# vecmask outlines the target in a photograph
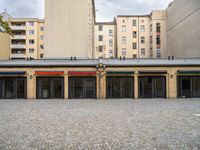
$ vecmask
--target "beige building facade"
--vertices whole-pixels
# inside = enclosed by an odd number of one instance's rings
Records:
[[[94,0],[56,0],[46,0],[45,3],[45,49],[47,49],[44,54],[45,58],[71,57],[92,58],[94,57],[94,33],[95,13],[95,9]]]
[[[0,85],[1,83],[0,99],[58,99],[122,99],[129,98],[127,99],[160,98],[167,98],[171,99],[182,98],[200,98],[200,63],[199,59],[178,59],[174,60],[160,59],[141,59],[137,60],[133,59],[125,60],[114,59],[86,60],[71,61],[70,59],[47,60],[33,60],[29,61],[23,60],[0,60]],[[17,89],[13,91],[9,84],[5,84],[5,82],[14,83],[18,82],[21,86],[15,86],[18,84],[12,84]],[[20,91],[17,94],[16,91]]]
[[[174,56],[178,58],[181,57],[185,58],[186,57],[200,57],[200,43],[199,45],[200,37],[200,7],[200,1],[198,0],[176,0],[171,3],[167,9],[167,47],[166,56]]]
[[[163,51],[165,51],[166,47],[166,12],[157,10],[152,12],[150,15],[134,16],[117,16],[116,20],[117,24],[117,45],[118,57],[135,58],[160,58],[164,55],[162,55]]]
[[[44,38],[44,21],[39,19],[31,18],[13,18],[8,20],[9,23],[14,35],[12,36],[11,37],[10,44],[11,48],[10,57],[12,59],[25,59],[27,58],[40,59],[40,51],[42,54],[42,48],[44,48],[44,45],[41,49],[41,45],[43,44]]]
[[[14,18],[6,12],[4,12],[0,14],[2,16],[3,16],[4,21],[7,21],[13,32],[13,36],[10,36],[10,49],[9,58],[12,59],[28,59],[26,58],[38,59],[43,58],[44,52],[44,21],[43,19],[33,18]]]
[[[10,55],[10,35],[8,35],[8,34],[1,31],[1,28],[0,31],[0,59],[9,59]]]
[[[117,56],[117,38],[116,29],[116,25],[115,21],[111,22],[97,22],[95,25],[95,58],[116,58]]]

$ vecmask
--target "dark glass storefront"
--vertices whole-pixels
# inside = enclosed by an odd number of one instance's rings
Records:
[[[27,97],[27,83],[26,83],[27,81],[25,77],[9,77],[5,78],[0,78],[0,98],[3,99],[26,99]]]
[[[200,77],[196,77],[186,76],[183,77],[179,76],[178,79],[178,97],[181,98],[200,98]]]
[[[37,86],[36,84],[37,90],[37,99],[63,99],[64,97],[64,78],[62,77],[37,77]]]
[[[154,77],[150,76],[146,77],[147,76],[143,77],[139,77],[139,98],[166,98],[166,77]]]
[[[132,77],[107,77],[106,80],[106,97],[111,99],[124,98],[134,98],[134,78]]]
[[[96,99],[96,77],[69,77],[69,98],[72,99]]]

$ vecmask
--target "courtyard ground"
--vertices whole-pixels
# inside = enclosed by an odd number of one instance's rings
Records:
[[[110,149],[123,150],[200,150],[200,99],[175,100],[157,99],[149,99],[147,100],[74,100],[39,100],[35,101],[17,100],[0,100],[0,150],[63,150],[67,149],[82,150],[112,150]]]

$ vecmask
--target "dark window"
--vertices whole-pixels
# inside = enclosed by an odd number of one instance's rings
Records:
[[[103,35],[99,35],[98,38],[99,41],[103,41]]]
[[[133,45],[133,49],[137,49],[137,43],[134,42]]]
[[[106,88],[107,94],[106,93],[107,97],[108,98],[134,98],[134,92],[133,94],[134,90],[133,88],[134,86],[134,81],[133,77],[107,77],[106,81],[107,89]]]
[[[157,23],[156,26],[156,32],[160,32],[161,30],[160,23]]]
[[[96,77],[70,77],[69,80],[69,98],[72,99],[95,99],[96,97]]]
[[[139,98],[166,98],[166,78],[164,77],[139,77]]]
[[[157,45],[160,45],[161,43],[160,36],[157,36],[156,41]]]
[[[19,78],[15,77],[10,77],[8,78],[0,78],[0,98],[3,99],[25,99],[27,94],[26,91],[26,78],[20,77]]]
[[[99,25],[98,28],[99,31],[103,31],[103,25]]]
[[[133,31],[133,38],[137,38],[137,31]]]
[[[37,80],[37,98],[40,99],[60,99],[64,98],[64,78],[62,77],[56,77],[58,78],[50,77],[38,77]]]
[[[178,77],[178,97],[181,98],[200,98],[200,77]]]
[[[103,52],[103,46],[99,46],[98,48],[98,52]]]

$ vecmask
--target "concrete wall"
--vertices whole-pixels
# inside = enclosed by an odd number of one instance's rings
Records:
[[[200,57],[200,5],[200,1],[198,0],[175,0],[171,5],[171,6],[167,8],[167,20],[168,18],[167,25],[167,49],[166,56],[185,57]]]
[[[45,50],[44,57],[48,58],[65,57],[73,57],[92,58],[94,54],[93,55],[94,42],[93,37],[94,39],[94,12],[92,7],[94,7],[92,0],[45,0]]]
[[[10,36],[8,34],[1,32],[0,33],[0,59],[9,59],[10,55]]]

